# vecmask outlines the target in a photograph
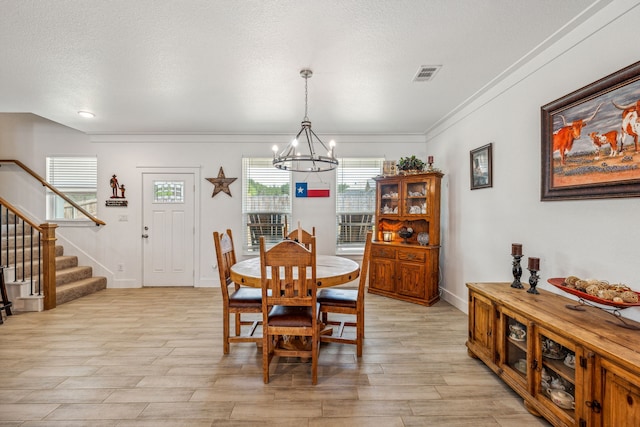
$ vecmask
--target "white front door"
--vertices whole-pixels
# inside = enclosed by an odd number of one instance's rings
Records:
[[[142,232],[143,254],[143,286],[194,286],[194,195],[194,173],[143,173],[143,228]]]

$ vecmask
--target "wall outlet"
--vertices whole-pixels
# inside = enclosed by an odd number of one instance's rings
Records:
[[[123,272],[124,270],[124,264],[120,263],[119,265],[118,263],[118,270],[119,272]]]
[[[118,221],[123,222],[128,222],[128,216],[126,215],[119,215],[118,220]]]

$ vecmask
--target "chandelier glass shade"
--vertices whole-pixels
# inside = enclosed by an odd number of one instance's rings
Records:
[[[311,128],[311,122],[308,117],[308,80],[312,75],[311,69],[302,69],[299,74],[305,79],[305,115],[301,124],[301,128],[294,139],[282,150],[280,151],[277,146],[273,146],[274,157],[273,160],[273,165],[277,168],[290,171],[303,172],[320,172],[334,170],[338,165],[338,161],[335,156],[335,143],[332,139],[328,146],[319,138]]]

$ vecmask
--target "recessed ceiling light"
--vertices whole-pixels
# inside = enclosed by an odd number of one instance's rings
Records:
[[[95,116],[96,115],[88,111],[78,111],[78,113],[81,117],[88,118],[94,118]]]

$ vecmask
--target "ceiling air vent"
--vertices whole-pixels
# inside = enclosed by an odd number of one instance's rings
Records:
[[[420,66],[413,80],[417,82],[428,81],[432,80],[437,72],[441,67],[441,65],[431,65],[429,66]]]

